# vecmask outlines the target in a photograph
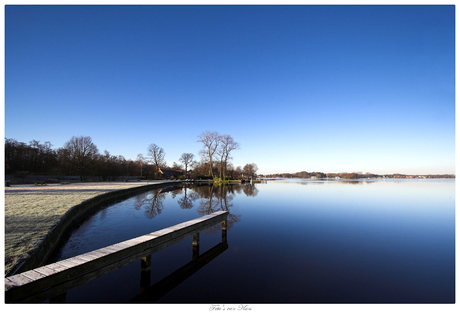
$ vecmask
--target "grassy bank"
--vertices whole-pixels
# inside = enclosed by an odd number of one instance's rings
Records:
[[[21,185],[9,187],[5,187],[5,275],[9,273],[19,264],[28,257],[31,252],[38,247],[48,233],[68,210],[84,201],[99,195],[114,191],[148,185],[161,183],[162,181],[155,182],[126,182],[104,183],[76,183],[65,185],[51,185],[45,186]]]

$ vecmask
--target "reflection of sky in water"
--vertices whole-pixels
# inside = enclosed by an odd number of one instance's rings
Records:
[[[270,183],[260,187],[259,193],[256,199],[238,199],[240,208],[246,205],[251,208],[244,210],[243,221],[238,227],[248,227],[255,236],[245,240],[245,246],[259,247],[258,242],[268,241],[280,262],[291,262],[290,255],[295,251],[297,261],[316,268],[327,267],[331,274],[338,275],[337,279],[344,279],[344,283],[351,284],[347,290],[351,292],[357,283],[369,284],[370,279],[380,282],[379,289],[383,281],[396,288],[393,295],[388,295],[389,301],[412,301],[409,299],[424,299],[429,302],[438,296],[449,299],[453,298],[454,266],[455,201],[453,181],[441,182],[437,181],[423,182],[399,182],[389,181],[359,184],[347,184],[336,182],[314,182],[307,184],[291,184],[289,180]],[[371,289],[360,289],[361,296],[349,294],[350,299],[357,297],[359,302],[366,301],[366,293],[370,300],[376,296]],[[348,301],[346,297],[347,291],[342,290],[338,301]],[[400,288],[406,288],[399,298],[396,291]],[[439,285],[448,286],[447,289],[435,290]],[[337,286],[332,284],[327,287],[333,289]],[[408,292],[412,295],[404,297]]]
[[[227,202],[233,221],[228,233],[229,247],[219,259],[210,263],[160,300],[167,302],[271,302],[446,302],[453,301],[455,262],[455,180],[390,180],[352,184],[334,181],[283,180],[254,185],[255,189],[235,190],[233,195],[227,194]],[[81,253],[134,237],[198,217],[209,209],[219,210],[225,202],[214,194],[211,200],[199,197],[197,192],[187,188],[188,204],[184,204],[184,190],[173,193],[163,193],[160,206],[145,199],[153,199],[154,193],[144,194],[118,203],[95,215],[74,232],[63,252],[63,256]],[[209,248],[216,243],[206,244],[208,235],[204,234],[201,241]],[[175,248],[164,254],[180,255],[179,248]],[[209,194],[200,189],[202,196]],[[222,292],[215,295],[216,287]],[[200,288],[193,288],[196,283]]]

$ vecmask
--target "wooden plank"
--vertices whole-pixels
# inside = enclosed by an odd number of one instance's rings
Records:
[[[153,239],[158,236],[156,236],[151,234],[148,234],[146,235],[128,240],[124,242],[131,245],[138,245],[136,244],[147,242]]]
[[[125,249],[128,248],[132,246],[132,244],[124,242],[121,242],[116,244],[113,246],[120,247],[121,249]]]
[[[68,261],[76,264],[77,265],[83,264],[87,262],[87,261],[84,260],[80,258],[79,259],[77,255],[76,257],[72,257],[66,260]]]
[[[158,237],[167,238],[169,239],[168,236],[171,237],[172,237],[172,233],[175,231],[171,228],[167,228],[160,230],[150,234]]]
[[[7,303],[14,302],[19,302],[26,299],[41,299],[42,296],[53,297],[80,284],[105,274],[109,270],[113,270],[178,242],[198,232],[225,220],[229,213],[225,211],[220,211],[211,214],[145,235],[90,252],[33,270],[5,278],[5,299]],[[46,288],[46,292],[39,291]]]
[[[47,268],[48,268],[53,270],[57,272],[59,272],[67,269],[68,268],[56,263],[51,263],[53,264],[49,264],[42,267]]]
[[[111,246],[109,246],[96,250],[97,251],[108,252],[108,254],[111,254],[119,251],[120,249],[115,248]]]
[[[33,280],[23,275],[19,274],[17,275],[12,276],[5,278],[7,279],[15,285],[19,286],[25,284],[29,283],[29,282],[33,281]]]
[[[17,275],[11,276],[7,278],[9,282],[12,282],[16,288],[20,286],[25,285],[33,281],[33,280],[23,275],[19,274]]]
[[[98,256],[95,256],[97,255],[87,253],[87,254],[78,255],[77,258],[84,260],[86,262],[94,260],[98,258]]]
[[[67,268],[67,269],[72,268],[78,265],[78,264],[73,262],[69,259],[65,259],[67,260],[64,260],[57,262],[56,263],[63,266]]]
[[[5,279],[5,291],[6,291],[12,288],[20,286],[18,284],[18,283],[11,281],[7,276]]]
[[[41,267],[34,270],[38,271],[36,272],[43,273],[41,274],[48,276],[56,273],[58,272],[50,268],[46,267]]]
[[[24,272],[24,276],[25,276],[33,280],[37,280],[45,277],[48,276],[41,273],[34,270],[32,270],[30,271]]]

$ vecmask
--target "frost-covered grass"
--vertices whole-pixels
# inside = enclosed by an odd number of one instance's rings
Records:
[[[155,184],[160,182],[116,182],[112,183],[76,183],[65,185],[51,184],[46,186],[24,185],[5,187],[5,274],[9,273],[13,268],[28,256],[31,251],[39,245],[49,231],[70,208],[82,202],[98,195],[112,191],[137,187],[149,184]]]

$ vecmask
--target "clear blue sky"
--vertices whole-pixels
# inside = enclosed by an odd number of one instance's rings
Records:
[[[196,137],[206,130],[232,135],[242,148],[233,154],[235,166],[256,163],[261,174],[304,171],[430,174],[455,172],[455,6],[310,6],[5,6],[5,137],[28,143],[32,140],[49,141],[58,149],[73,136],[90,136],[99,149],[134,160],[139,153],[146,155],[148,145],[154,143],[164,148],[169,166],[187,151],[197,156],[201,146]]]

